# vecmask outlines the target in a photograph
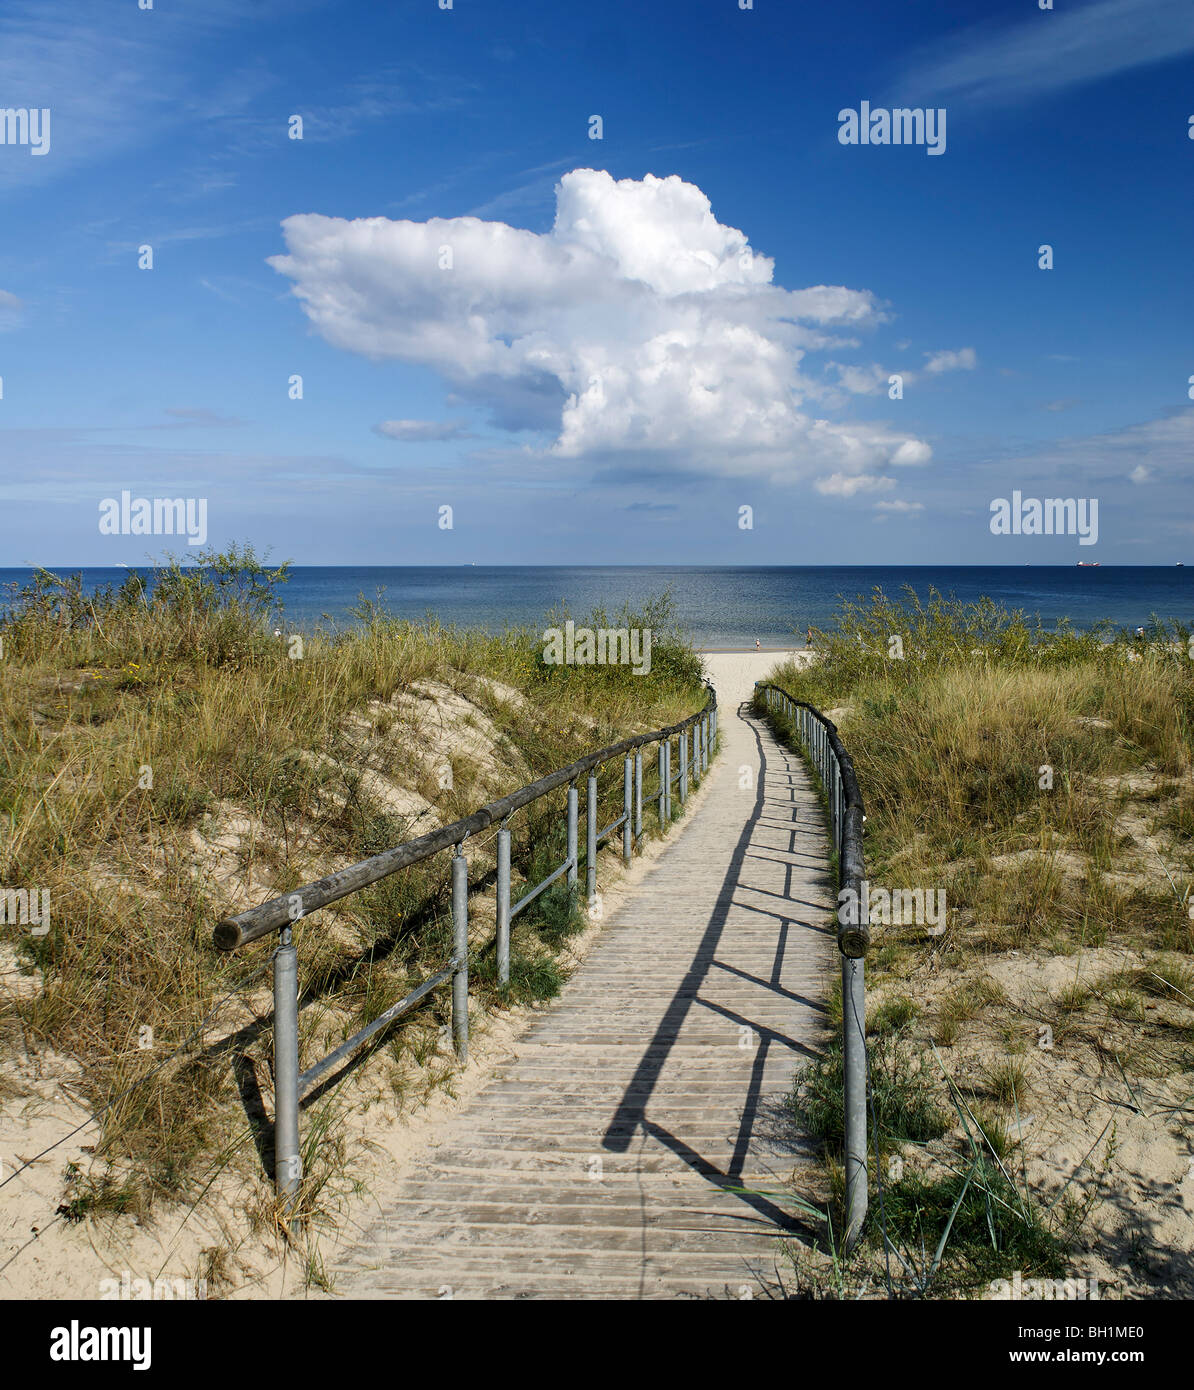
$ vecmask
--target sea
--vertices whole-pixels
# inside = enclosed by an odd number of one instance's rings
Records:
[[[867,598],[876,588],[895,598],[908,585],[926,600],[931,589],[967,602],[986,596],[1052,628],[1064,619],[1083,629],[1104,618],[1131,630],[1155,616],[1194,625],[1194,566],[1147,567],[813,566],[771,567],[635,566],[469,566],[454,567],[380,566],[295,566],[279,591],[280,608],[275,621],[292,630],[351,626],[350,610],[362,597],[379,602],[393,615],[418,622],[432,616],[442,624],[491,630],[542,627],[550,611],[565,609],[579,624],[597,606],[613,616],[626,603],[633,608],[670,591],[677,621],[700,649],[727,650],[803,646],[808,627],[830,627],[841,599]],[[124,567],[58,567],[56,574],[81,573],[86,591],[124,580]],[[14,591],[4,586],[29,582],[29,569],[0,569],[0,609]]]

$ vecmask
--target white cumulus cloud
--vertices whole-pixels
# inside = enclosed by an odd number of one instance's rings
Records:
[[[836,285],[787,290],[773,283],[774,262],[751,247],[745,233],[718,222],[703,191],[677,177],[615,180],[604,171],[576,169],[560,178],[553,228],[543,234],[473,217],[404,221],[296,215],[282,223],[288,252],[269,263],[293,281],[293,290],[316,329],[334,346],[376,359],[390,358],[433,367],[453,386],[457,401],[480,404],[499,428],[540,430],[552,436],[549,452],[560,460],[646,454],[712,472],[796,478],[825,473],[853,479],[882,473],[889,465],[924,462],[929,446],[897,430],[819,418],[809,406],[826,393],[824,384],[801,370],[806,353],[855,345],[850,335],[880,325],[887,318],[873,293]]]

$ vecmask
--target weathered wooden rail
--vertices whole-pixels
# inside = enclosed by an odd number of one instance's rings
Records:
[[[219,950],[232,951],[276,931],[280,937],[274,961],[275,1177],[279,1192],[289,1199],[297,1192],[302,1176],[298,1110],[302,1097],[321,1084],[363,1046],[440,986],[452,982],[452,1032],[459,1060],[467,1061],[469,976],[467,839],[497,823],[498,827],[496,952],[499,984],[508,983],[510,920],[563,874],[575,888],[580,864],[578,781],[587,774],[585,863],[587,896],[591,903],[597,890],[598,846],[621,828],[624,864],[642,844],[642,756],[644,748],[657,744],[658,812],[661,829],[671,824],[673,787],[681,805],[686,803],[690,782],[705,773],[717,731],[717,695],[710,685],[705,707],[680,723],[630,738],[589,754],[567,766],[490,803],[462,819],[219,922],[213,940]],[[293,923],[364,888],[447,849],[452,849],[453,957],[442,968],[317,1063],[299,1072],[297,955],[292,936]],[[510,815],[567,785],[567,848],[565,861],[512,905],[510,901]],[[620,755],[623,759],[623,813],[603,829],[598,828],[598,771]],[[672,772],[672,740],[677,742],[678,769]]]
[[[338,1296],[354,1299],[739,1299],[775,1293],[787,1240],[812,1234],[803,1216],[784,1199],[791,1183],[812,1180],[817,1146],[800,1129],[787,1104],[800,1069],[823,1054],[829,1017],[827,990],[836,968],[833,851],[815,775],[800,751],[750,707],[753,680],[731,666],[718,681],[718,754],[685,818],[610,910],[559,996],[501,1042],[462,1103],[437,1117],[433,1135],[373,1183],[371,1210],[325,1258]]]

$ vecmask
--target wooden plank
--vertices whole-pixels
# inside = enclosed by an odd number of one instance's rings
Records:
[[[822,813],[800,758],[777,745],[765,725],[722,704],[722,752],[707,774],[709,791],[605,929],[559,999],[530,1023],[511,1061],[450,1119],[408,1171],[357,1247],[337,1260],[337,1293],[355,1298],[410,1297],[540,1298],[751,1297],[773,1284],[792,1218],[775,1194],[812,1149],[794,1129],[784,1103],[797,1068],[826,1043],[828,982],[834,961],[833,892]],[[750,788],[739,786],[743,766],[753,769]]]

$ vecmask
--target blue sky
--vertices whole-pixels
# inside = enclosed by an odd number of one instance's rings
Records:
[[[249,541],[299,563],[1122,563],[1194,560],[1188,482],[1194,431],[1191,253],[1194,8],[1187,0],[989,0],[973,5],[916,0],[795,6],[775,0],[610,0],[592,7],[545,0],[368,2],[93,0],[9,1],[0,17],[0,107],[51,110],[49,151],[0,143],[0,516],[1,564],[116,564],[187,547],[168,537],[100,534],[100,502],[114,496],[206,498],[209,542]],[[990,502],[1012,495],[1099,499],[1099,539],[991,535]],[[838,111],[869,106],[945,109],[946,147],[841,144]],[[1054,269],[1038,269],[1038,246],[1054,247]],[[890,375],[904,377],[903,399],[889,399]]]

